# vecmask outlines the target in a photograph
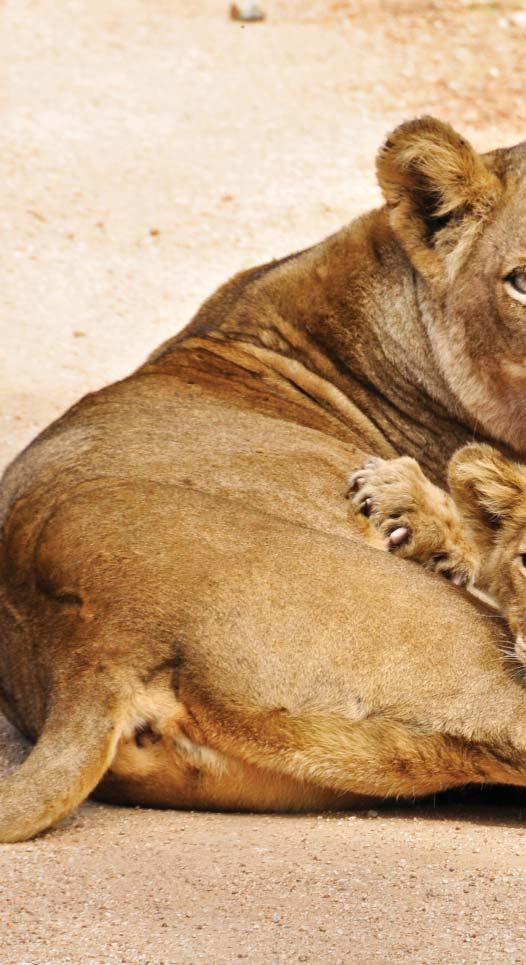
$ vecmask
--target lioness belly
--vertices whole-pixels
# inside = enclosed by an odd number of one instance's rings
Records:
[[[341,793],[293,779],[276,771],[260,768],[217,751],[205,744],[197,744],[184,735],[184,727],[171,726],[163,732],[157,732],[151,727],[140,727],[133,736],[121,740],[113,764],[95,793],[95,797],[115,804],[204,809],[264,811],[336,810],[370,806],[374,799],[361,795]],[[184,707],[179,704],[179,711],[184,714]]]

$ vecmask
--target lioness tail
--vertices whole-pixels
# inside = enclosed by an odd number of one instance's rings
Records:
[[[97,689],[88,686],[81,696],[76,689],[54,700],[37,744],[17,771],[0,782],[0,841],[5,843],[26,840],[56,824],[88,796],[98,783],[111,763],[122,729],[121,718],[101,680]]]

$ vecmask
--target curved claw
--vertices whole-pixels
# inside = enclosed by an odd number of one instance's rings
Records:
[[[358,492],[363,485],[365,481],[364,477],[360,475],[360,472],[356,472],[349,477],[348,482],[346,493],[346,497],[348,498],[354,493]]]
[[[371,513],[372,509],[372,501],[370,498],[366,498],[360,506],[360,513],[366,517],[369,517]]]
[[[389,534],[388,541],[389,547],[398,547],[403,545],[409,541],[411,534],[411,532],[409,528],[405,526],[400,526],[395,529]]]
[[[453,572],[450,574],[445,574],[452,584],[459,587],[463,587],[467,585],[469,578],[467,574],[463,572]]]

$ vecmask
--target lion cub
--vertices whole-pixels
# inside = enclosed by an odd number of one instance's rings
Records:
[[[455,584],[487,593],[506,619],[515,638],[516,658],[526,665],[526,467],[511,461],[489,445],[475,444],[463,447],[454,454],[447,469],[450,495],[434,485],[425,477],[415,460],[405,457],[393,460],[372,459],[350,477],[350,491],[355,509],[367,517],[372,527],[371,542],[378,546],[378,532],[383,537],[384,548],[444,575]]]

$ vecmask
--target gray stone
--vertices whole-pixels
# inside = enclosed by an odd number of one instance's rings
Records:
[[[264,20],[266,16],[265,12],[260,5],[252,0],[239,0],[235,2],[230,5],[230,18],[234,20],[246,22],[255,22]]]

